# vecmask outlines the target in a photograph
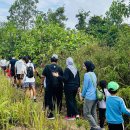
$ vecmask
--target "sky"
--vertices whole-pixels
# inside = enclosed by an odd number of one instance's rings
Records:
[[[104,16],[106,11],[108,10],[113,0],[39,0],[39,2],[37,6],[39,11],[47,12],[48,9],[56,10],[59,7],[64,6],[65,8],[65,15],[66,15],[68,19],[66,23],[66,26],[72,28],[74,28],[77,23],[77,19],[75,17],[77,13],[78,15],[78,11],[82,10],[82,9],[87,12],[88,11],[92,12],[90,14],[91,16],[96,15],[102,15]],[[0,21],[6,21],[6,17],[9,15],[8,11],[10,7],[13,3],[16,0],[0,0]],[[130,20],[126,20],[126,22],[129,22]],[[127,3],[128,0],[126,0]]]

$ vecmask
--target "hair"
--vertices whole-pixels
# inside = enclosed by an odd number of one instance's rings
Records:
[[[110,94],[116,94],[118,91],[119,90],[113,91],[113,89],[110,89],[108,90]]]
[[[57,64],[58,58],[57,60],[54,56],[52,59],[51,57],[51,62],[56,62]]]
[[[4,56],[0,57],[3,59],[4,59]]]
[[[24,56],[23,59],[27,64],[29,62],[29,58],[26,56]]]
[[[99,81],[98,85],[102,88],[102,89],[107,88],[107,81],[106,80],[103,80]]]
[[[92,61],[85,61],[84,64],[86,66],[87,72],[93,72],[95,68],[95,66]]]

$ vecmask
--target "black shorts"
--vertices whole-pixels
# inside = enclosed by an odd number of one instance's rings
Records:
[[[3,66],[1,67],[4,72],[6,70],[6,66]]]
[[[24,78],[24,74],[17,74],[16,77],[18,80],[23,79]]]

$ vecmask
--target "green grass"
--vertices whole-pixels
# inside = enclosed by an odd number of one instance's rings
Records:
[[[52,121],[47,119],[46,116],[46,112],[42,110],[42,99],[40,100],[36,103],[27,98],[24,97],[24,91],[17,89],[11,86],[9,82],[5,76],[0,75],[0,129],[5,130],[17,130],[17,128],[20,130],[20,128],[26,128],[29,130],[85,130],[89,129],[88,124],[89,123],[83,120],[73,121],[66,121],[64,120],[62,115],[57,114],[57,112],[55,112],[56,119]]]

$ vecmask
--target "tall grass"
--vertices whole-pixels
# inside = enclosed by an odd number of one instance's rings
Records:
[[[24,97],[24,91],[17,89],[11,86],[6,77],[0,75],[0,129],[5,130],[14,130],[15,127],[28,128],[28,130],[76,130],[80,129],[81,130],[86,130],[83,128],[81,129],[81,126],[84,124],[79,121],[75,122],[66,122],[55,110],[55,115],[56,119],[52,121],[53,120],[48,120],[46,117],[46,111],[43,111],[42,108],[41,103],[36,103],[27,98]],[[78,128],[79,126],[78,124],[76,128],[76,123],[79,124],[80,124],[80,128]],[[87,130],[87,128],[85,129]]]

